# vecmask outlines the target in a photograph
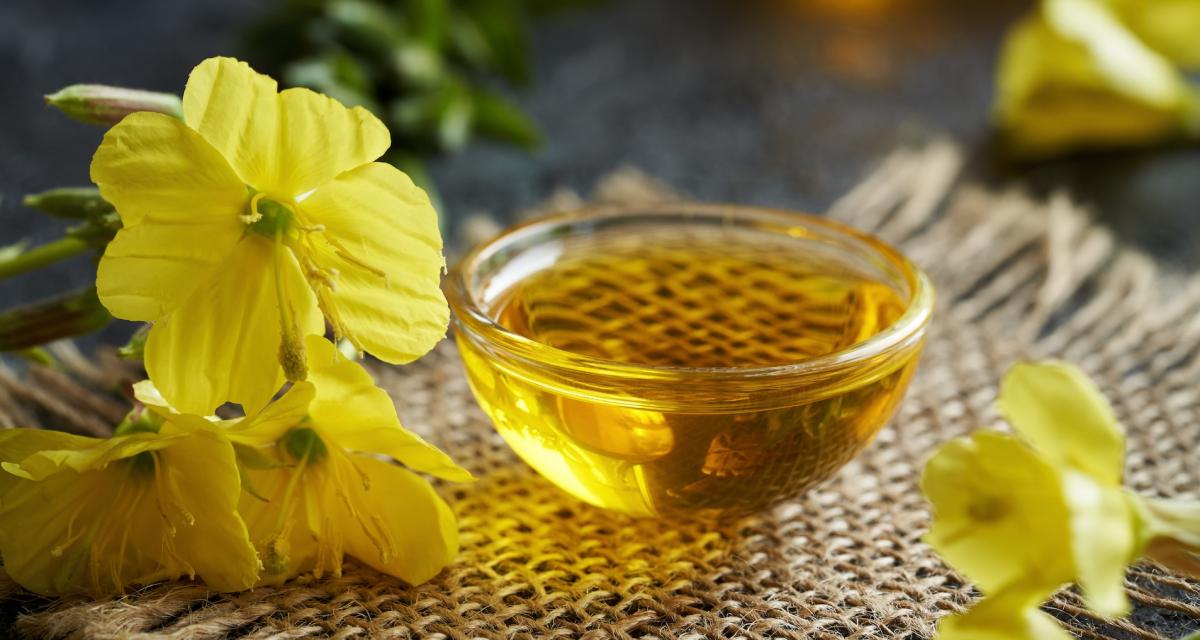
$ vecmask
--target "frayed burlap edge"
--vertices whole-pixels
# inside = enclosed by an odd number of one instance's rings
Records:
[[[938,442],[1001,422],[992,405],[999,376],[1017,358],[1051,356],[1075,361],[1100,382],[1129,431],[1128,484],[1149,495],[1197,498],[1200,399],[1195,382],[1200,360],[1200,278],[1163,275],[1147,257],[1121,247],[1063,195],[1037,202],[1018,190],[990,191],[960,183],[961,155],[955,146],[941,141],[921,149],[898,151],[832,208],[829,215],[877,234],[900,247],[928,271],[940,294],[938,311],[920,371],[894,423],[835,479],[802,498],[760,515],[721,524],[630,519],[589,507],[562,494],[518,461],[491,429],[471,398],[449,343],[412,367],[374,369],[407,423],[449,451],[481,479],[473,485],[440,487],[459,515],[463,547],[458,561],[426,585],[411,587],[351,563],[341,578],[299,579],[287,585],[232,595],[211,594],[197,584],[171,582],[105,601],[39,599],[0,577],[0,596],[22,610],[15,629],[28,637],[217,637],[644,638],[930,638],[939,617],[967,607],[977,595],[920,542],[930,516],[915,484],[923,461]],[[89,362],[67,345],[56,345],[63,371],[0,371],[0,426],[42,424],[84,433],[102,431],[123,408],[114,389],[137,375],[107,356]],[[1145,564],[1130,571],[1127,584],[1137,610],[1129,620],[1105,621],[1088,612],[1075,591],[1061,592],[1046,608],[1080,637],[1163,640],[1158,630],[1200,628],[1200,585]],[[614,203],[679,199],[670,189],[630,168],[602,181],[592,199]],[[581,203],[582,197],[559,191],[546,206],[553,209]],[[465,226],[469,235],[495,230],[486,219]]]

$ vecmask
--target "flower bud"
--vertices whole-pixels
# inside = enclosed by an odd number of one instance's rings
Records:
[[[69,86],[45,97],[46,102],[73,119],[90,124],[111,126],[130,113],[141,111],[159,112],[178,118],[182,118],[182,106],[180,97],[171,94],[103,85],[80,84]]]
[[[99,190],[94,187],[63,187],[24,196],[23,201],[24,206],[36,209],[55,217],[74,220],[98,219],[115,211],[114,207],[100,196]]]

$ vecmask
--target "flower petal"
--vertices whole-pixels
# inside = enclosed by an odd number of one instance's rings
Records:
[[[414,470],[458,482],[470,481],[474,478],[446,454],[400,424],[393,401],[385,391],[377,387],[371,377],[361,365],[344,357],[331,342],[319,336],[309,336],[306,341],[309,358],[309,380],[316,385],[316,397],[310,409],[313,420],[342,447],[350,450],[382,454],[392,457]]]
[[[91,162],[91,178],[98,186],[102,196],[116,208],[126,228],[135,225],[150,215],[179,225],[196,224],[215,224],[220,220],[235,225],[248,199],[244,184],[218,151],[197,134],[175,118],[160,113],[138,112],[127,116],[106,133]]]
[[[210,588],[219,592],[239,591],[253,587],[257,581],[259,560],[237,508],[241,493],[240,477],[232,444],[213,430],[197,432],[160,452],[159,472],[156,478],[159,500],[187,516],[175,523],[174,550],[180,557],[185,559]]]
[[[186,568],[174,563],[163,564],[157,554],[161,546],[161,515],[153,498],[150,481],[131,481],[128,466],[114,465],[107,468],[82,472],[64,468],[40,481],[21,480],[6,487],[0,498],[0,544],[5,572],[26,589],[47,596],[86,592],[99,596],[120,592],[128,584],[144,584],[186,573]]]
[[[920,486],[932,504],[935,518],[925,541],[977,585],[986,595],[995,593],[1019,582],[1048,595],[1075,577],[1071,551],[1071,522],[1055,470],[1017,438],[1001,433],[980,431],[967,438],[958,438],[941,446],[926,465]],[[1038,531],[1038,536],[1029,536],[1028,531]]]
[[[938,624],[937,640],[1070,640],[1074,637],[1068,633],[1049,615],[1039,610],[1038,606],[1045,596],[1018,589],[1009,589],[1002,593],[986,597],[965,614],[946,617]]]
[[[279,152],[280,107],[276,81],[256,72],[245,62],[225,57],[213,57],[205,60],[195,67],[189,77],[183,96],[184,121],[224,157],[243,183],[267,192],[277,181],[280,164],[287,160]],[[272,194],[278,196],[292,194]]]
[[[1111,486],[1120,485],[1124,464],[1124,432],[1107,401],[1096,385],[1079,369],[1065,362],[1048,361],[1039,363],[1019,362],[1011,367],[1001,383],[998,404],[1001,411],[1012,426],[1050,460],[1067,465],[1090,475],[1098,481]]]
[[[31,480],[41,480],[66,469],[80,472],[101,469],[116,461],[132,457],[140,453],[165,448],[180,437],[176,434],[156,434],[143,432],[103,439],[88,438],[67,440],[61,438],[57,440],[68,447],[56,449],[40,449],[17,461],[0,463],[3,469],[12,475]]]
[[[1200,4],[1192,0],[1116,0],[1112,3],[1116,6],[1118,12],[1134,33],[1148,46],[1180,65],[1194,68],[1200,65],[1200,38],[1195,37],[1200,31]]]
[[[318,286],[319,299],[336,332],[382,360],[394,364],[410,362],[427,352],[445,336],[449,312],[439,284],[444,262],[436,214],[426,194],[398,169],[382,163],[372,163],[341,175],[320,188],[299,205],[306,223],[324,225],[326,233],[310,235],[313,258],[322,268],[336,271],[336,287]]]
[[[390,144],[390,133],[384,124],[371,113],[362,107],[347,108],[336,100],[304,88],[291,88],[279,94],[282,123],[278,147],[281,158],[278,179],[273,188],[292,196],[300,196],[330,181],[340,174],[375,160],[385,152]]]
[[[1105,616],[1122,616],[1129,612],[1129,603],[1124,586],[1126,569],[1136,558],[1135,521],[1133,512],[1121,488],[1101,485],[1088,475],[1069,471],[1064,474],[1063,482],[1064,494],[1071,509],[1072,551],[1076,567],[1078,582],[1091,609]]]
[[[1034,156],[1058,153],[1082,147],[1140,144],[1162,140],[1178,132],[1188,116],[1192,99],[1185,78],[1156,54],[1113,28],[1095,29],[1079,26],[1077,17],[1068,16],[1060,26],[1046,17],[1042,11],[1019,22],[1009,33],[1001,53],[997,78],[996,115],[1015,151]],[[1095,15],[1097,8],[1085,9],[1085,14]],[[1068,14],[1080,5],[1069,5],[1066,10]],[[1072,34],[1062,31],[1064,25]],[[1064,13],[1061,7],[1053,12]]]
[[[231,441],[257,447],[272,445],[289,430],[296,426],[306,418],[315,393],[313,383],[306,381],[296,383],[282,396],[266,405],[261,411],[227,428],[226,432]]]
[[[98,267],[96,279],[97,291],[102,302],[113,315],[127,320],[156,321],[176,308],[202,283],[211,278],[222,266],[243,232],[243,226],[234,216],[227,219],[212,216],[190,219],[180,216],[165,217],[149,213],[139,224],[122,229],[108,245]],[[192,195],[193,199],[204,199],[202,195]]]
[[[280,312],[276,296],[275,260],[280,260],[281,290],[302,335],[323,332],[324,326],[314,296],[290,250],[278,251],[269,239],[249,235],[239,243],[222,268],[167,317],[153,325],[144,351],[147,370],[166,400],[182,412],[206,416],[226,401],[240,403],[247,414],[254,414],[271,399],[285,380],[278,359],[282,334]]]
[[[339,502],[343,515],[338,519],[346,524],[346,552],[375,569],[400,578],[413,585],[418,585],[437,575],[458,554],[458,535],[455,517],[446,504],[427,482],[407,470],[364,456],[351,456],[353,464],[367,481],[352,483],[347,487],[351,509]]]

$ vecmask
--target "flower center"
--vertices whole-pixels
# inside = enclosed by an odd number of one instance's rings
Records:
[[[249,230],[271,238],[287,235],[294,225],[294,215],[291,209],[286,205],[277,201],[265,198],[261,193],[251,199],[248,215],[242,217],[247,223]]]
[[[293,459],[299,461],[316,461],[324,457],[327,453],[326,446],[316,431],[308,427],[294,427],[284,434],[279,442],[283,450]]]
[[[968,507],[968,514],[974,521],[986,523],[993,522],[1001,519],[1008,512],[1008,504],[1003,498],[992,495],[982,495],[975,498]]]
[[[156,461],[154,455],[151,451],[143,451],[127,459],[130,471],[135,475],[141,477],[152,477],[155,475]]]

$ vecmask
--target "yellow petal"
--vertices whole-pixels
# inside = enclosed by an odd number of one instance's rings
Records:
[[[1070,517],[1055,470],[1015,437],[981,430],[968,438],[958,438],[941,446],[926,465],[920,486],[933,505],[934,520],[925,540],[952,565],[977,584],[985,594],[992,594],[1019,583],[1046,596],[1074,578]]]
[[[211,216],[192,218],[173,216],[166,217],[150,213],[138,224],[121,230],[107,246],[98,266],[96,284],[100,300],[113,315],[129,320],[156,321],[181,305],[196,288],[214,275],[228,257],[243,232],[243,226],[236,217],[226,218]],[[205,195],[192,195],[193,200],[203,202]]]
[[[1085,47],[1092,58],[1097,72],[1101,74],[1108,86],[1120,93],[1150,104],[1168,106],[1176,104],[1182,95],[1177,71],[1164,59],[1137,39],[1105,4],[1091,0],[1046,0],[1043,10],[1047,22],[1064,37]]]
[[[114,466],[105,469],[79,472],[68,469],[52,474],[41,481],[22,480],[8,487],[0,498],[0,549],[3,553],[4,569],[18,584],[33,592],[49,596],[86,592],[98,596],[121,591],[126,584],[147,583],[177,575],[181,572],[178,566],[164,567],[151,552],[158,548],[141,543],[147,530],[162,530],[157,526],[149,482],[129,482],[127,468]]]
[[[159,498],[166,505],[175,506],[183,516],[177,524],[173,542],[176,554],[185,559],[211,589],[222,592],[239,591],[253,587],[257,581],[259,562],[256,551],[249,538],[247,528],[236,511],[242,490],[233,448],[227,440],[210,430],[197,432],[161,452],[160,469],[156,479]]]
[[[1124,464],[1124,432],[1106,399],[1093,382],[1075,366],[1062,362],[1049,361],[1040,363],[1021,362],[1012,366],[1001,383],[998,404],[1009,423],[1051,461],[1069,466],[1090,475],[1098,481],[1113,486],[1120,485]]]
[[[1091,609],[1105,616],[1122,616],[1128,613],[1129,604],[1124,585],[1126,571],[1137,555],[1134,527],[1134,514],[1121,488],[1102,485],[1089,476],[1068,471],[1063,478],[1064,494],[1071,510],[1072,550],[1077,572],[1077,580]]]
[[[195,67],[189,77],[183,96],[184,121],[224,157],[243,183],[268,192],[276,184],[281,162],[288,161],[279,152],[280,109],[276,82],[268,76],[258,74],[245,63],[231,58],[218,57],[205,60]],[[274,192],[275,196],[295,195]]]
[[[1200,577],[1200,501],[1145,498],[1127,490],[1126,496],[1131,508],[1138,514],[1135,523],[1139,549],[1144,549],[1145,556],[1177,572]]]
[[[342,447],[354,451],[384,454],[401,462],[413,470],[434,475],[448,480],[461,482],[473,479],[470,473],[460,467],[446,454],[400,424],[393,401],[386,392],[375,386],[371,377],[363,367],[342,355],[332,343],[322,337],[310,336],[306,342],[309,355],[309,380],[316,385],[316,398],[310,410],[313,420]]]
[[[1200,3],[1195,0],[1112,0],[1124,23],[1149,47],[1171,60],[1186,67],[1200,67],[1200,21]]]
[[[208,225],[223,221],[235,224],[248,199],[245,186],[218,151],[196,133],[174,118],[160,113],[138,112],[127,116],[107,132],[92,161],[91,178],[98,186],[102,196],[117,209],[126,228],[138,224],[151,215],[176,225]],[[193,243],[196,237],[186,230],[176,229]]]
[[[965,614],[950,616],[941,620],[938,627],[937,640],[1071,640],[1073,636],[1068,633],[1051,617],[1037,608],[1044,596],[1017,589],[1009,589],[1002,593],[984,598]]]
[[[45,450],[68,450],[89,448],[97,443],[96,439],[48,429],[0,429],[0,462],[9,462],[18,463],[37,452]]]
[[[126,587],[195,574],[199,566],[217,589],[242,589],[252,584],[258,562],[232,507],[237,499],[238,477],[230,444],[209,431],[182,438],[157,438],[163,446],[149,448],[123,447],[120,452],[126,458],[153,449],[152,466],[135,464],[133,460],[114,458],[80,471],[65,464],[38,480],[21,480],[4,486],[0,499],[0,543],[6,572],[25,588],[47,595],[87,592],[97,596],[123,591]],[[154,433],[112,440],[145,443]],[[116,444],[106,448],[115,456]]]
[[[365,456],[352,456],[353,464],[367,480],[349,485],[349,509],[341,502],[341,520],[347,524],[345,549],[350,555],[380,571],[400,578],[413,585],[421,584],[434,576],[458,554],[457,525],[453,513],[426,481],[406,470]]]
[[[390,132],[378,118],[362,107],[347,108],[338,101],[304,88],[292,88],[279,93],[280,108],[283,117],[279,140],[280,170],[276,189],[291,196],[300,196],[328,182],[340,174],[377,159],[386,151],[390,144]]]
[[[259,412],[244,419],[226,429],[227,436],[234,442],[259,447],[272,445],[290,429],[298,425],[307,417],[315,392],[313,384],[307,381],[295,383],[284,395],[268,404]]]
[[[146,369],[165,399],[182,412],[207,416],[226,401],[240,403],[248,415],[258,412],[277,391],[285,380],[278,361],[282,331],[276,292],[275,259],[280,259],[281,289],[302,334],[321,333],[324,326],[314,297],[290,251],[277,252],[271,240],[250,234],[241,241],[212,279],[200,286],[181,306],[153,326],[145,348]]]
[[[334,288],[317,286],[321,304],[336,331],[360,348],[389,363],[405,363],[420,357],[444,337],[450,313],[439,286],[444,263],[436,215],[426,194],[402,172],[389,165],[374,162],[349,172],[322,186],[299,205],[305,223],[325,226],[324,234],[312,234],[313,260],[323,268],[336,272]]]
[[[1185,80],[1161,58],[1117,30],[1109,28],[1093,32],[1070,17],[1061,21],[1084,40],[1066,35],[1040,12],[1019,22],[1007,36],[998,65],[996,115],[1014,151],[1031,156],[1051,155],[1085,147],[1101,147],[1151,143],[1176,135],[1186,122],[1194,102]]]
[[[307,527],[309,505],[307,500],[308,484],[321,482],[321,478],[305,478],[303,474],[293,482],[293,474],[301,470],[294,463],[287,466],[258,469],[245,469],[246,477],[265,500],[243,491],[239,504],[239,512],[247,526],[252,542],[258,550],[263,565],[258,584],[280,584],[290,578],[312,570],[316,564],[319,542],[326,540],[319,536],[320,530],[312,531]],[[278,536],[281,527],[285,528],[282,536]]]
[[[103,439],[85,438],[86,442],[76,439],[59,441],[69,447],[57,449],[41,449],[17,461],[2,462],[3,469],[11,474],[30,480],[41,480],[66,469],[80,472],[105,468],[111,463],[145,452],[165,448],[181,437],[172,433],[163,435],[143,432]]]

